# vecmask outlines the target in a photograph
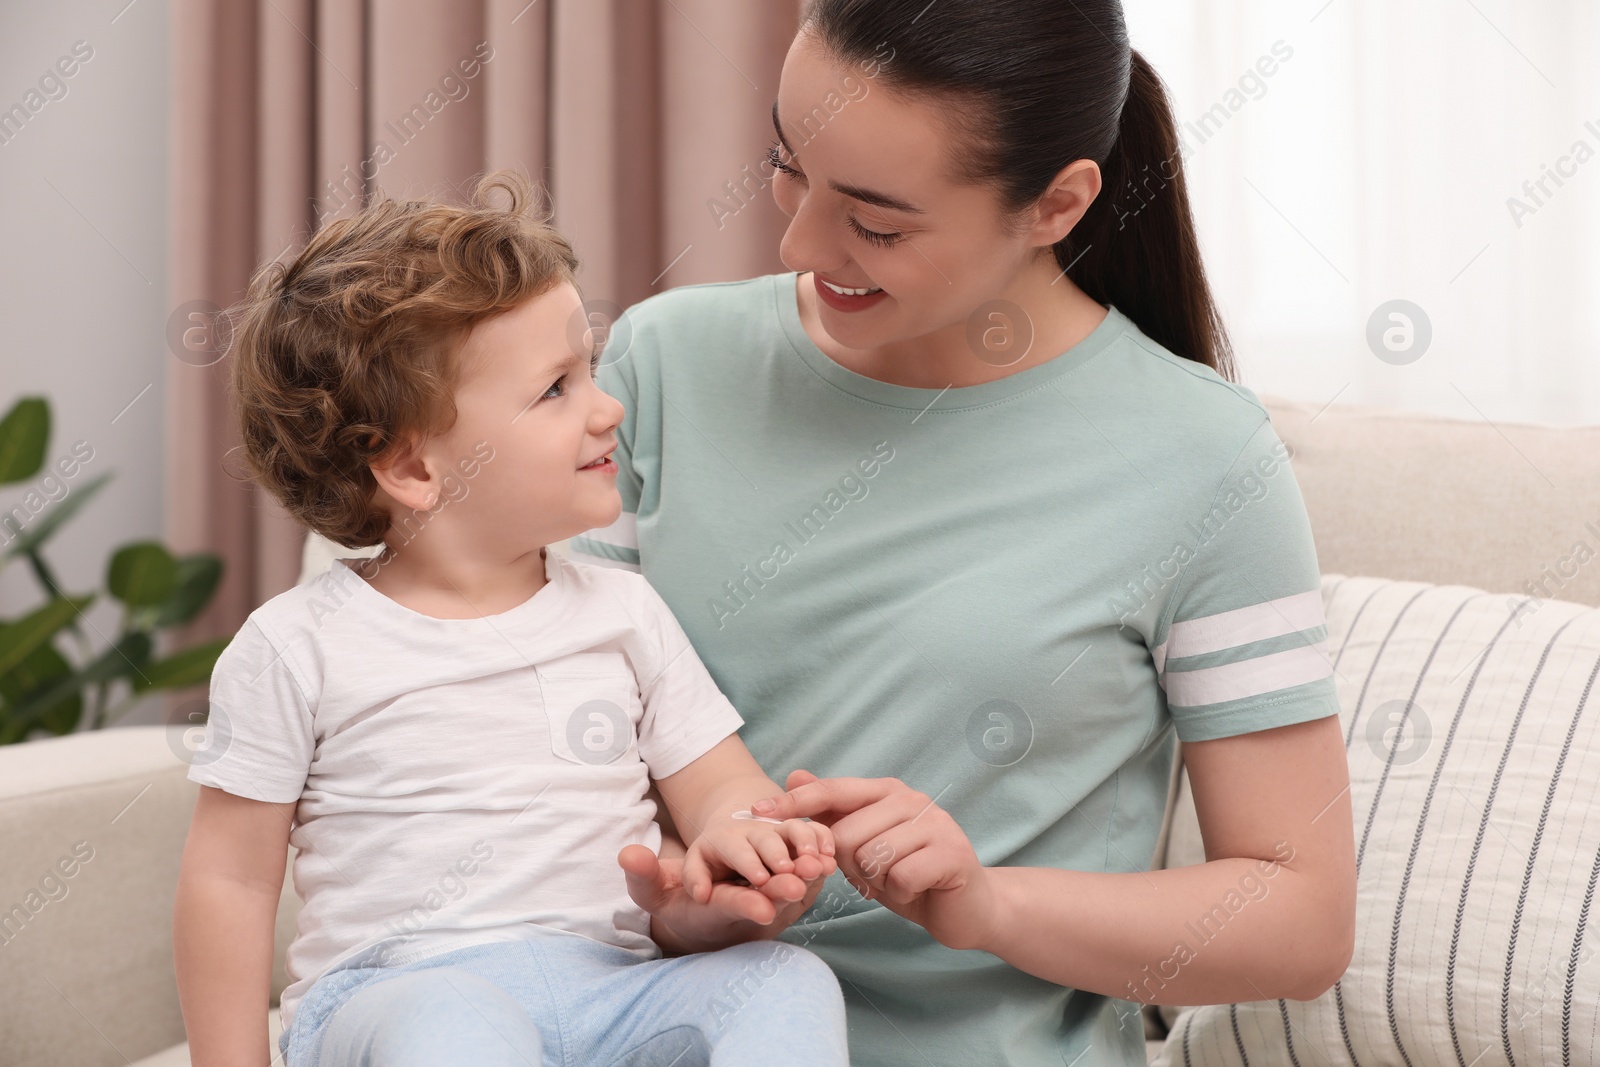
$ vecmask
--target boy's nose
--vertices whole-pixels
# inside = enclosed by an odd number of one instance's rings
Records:
[[[601,401],[596,406],[593,420],[600,428],[594,432],[598,433],[609,432],[619,426],[625,415],[626,409],[620,401],[601,390]]]

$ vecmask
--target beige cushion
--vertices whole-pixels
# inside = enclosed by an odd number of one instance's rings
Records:
[[[1503,1028],[1517,1064],[1600,1063],[1600,916],[1590,912],[1600,872],[1600,827],[1593,785],[1600,766],[1600,609],[1552,599],[1527,612],[1509,611],[1506,597],[1466,587],[1325,575],[1323,590],[1346,737],[1359,868],[1355,957],[1336,988],[1312,1002],[1276,1000],[1180,1010],[1159,1063],[1211,1067],[1268,1063],[1438,1063],[1505,1062]],[[1170,858],[1176,864],[1204,860],[1197,833],[1182,822],[1175,827]],[[1189,949],[1203,955],[1205,939],[1197,935]]]
[[[171,1047],[161,1052],[136,1062],[130,1067],[191,1067],[188,1043],[183,1043]],[[269,1043],[271,1047],[273,1067],[279,1067],[284,1063],[276,1045],[282,1028],[278,1009],[272,1008],[268,1014]],[[1147,1059],[1151,1052],[1147,1046]]]
[[[182,848],[198,787],[186,780],[180,731],[160,726],[122,728],[0,747],[0,909],[0,988],[5,989],[0,1061],[21,1064],[123,1065],[184,1040],[172,962],[172,912]],[[271,990],[274,1002],[286,983],[281,960],[292,934],[297,902],[287,880],[277,931],[277,961]]]
[[[1526,593],[1525,584],[1545,582],[1543,596],[1600,606],[1600,563],[1580,567],[1572,557],[1575,542],[1600,550],[1600,427],[1563,428],[1494,423],[1472,416],[1459,420],[1368,407],[1320,405],[1264,397],[1276,431],[1292,451],[1292,463],[1310,518],[1322,572],[1468,585],[1498,593]]]

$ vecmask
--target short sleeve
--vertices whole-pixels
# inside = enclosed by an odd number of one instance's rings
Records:
[[[1315,546],[1288,450],[1265,419],[1252,435],[1219,486],[1207,512],[1189,519],[1174,558],[1182,569],[1153,643],[1152,656],[1180,741],[1209,740],[1312,720],[1340,712],[1331,664]]]
[[[618,446],[613,455],[619,467],[616,483],[622,502],[622,509],[616,521],[607,527],[590,530],[570,540],[569,553],[585,562],[640,573],[641,567],[637,531],[637,521],[642,485],[634,458],[634,448],[638,418],[637,383],[629,350],[633,334],[627,314],[615,324],[602,355],[595,381],[602,390],[622,402],[625,409],[624,419],[617,431]]]
[[[288,659],[255,620],[249,618],[216,660],[210,680],[209,711],[202,743],[193,756],[187,777],[192,781],[250,799],[278,804],[300,799],[315,749],[312,709]]]
[[[641,576],[637,581],[636,608],[644,654],[635,666],[644,712],[639,729],[638,747],[653,779],[664,778],[686,767],[743,725],[742,718],[716,684],[672,612],[653,587]]]

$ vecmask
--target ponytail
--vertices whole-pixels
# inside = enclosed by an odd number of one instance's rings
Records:
[[[1180,357],[1203,363],[1230,381],[1235,376],[1231,348],[1203,270],[1171,107],[1162,82],[1148,62],[1129,46],[1120,0],[942,0],[932,17],[921,18],[928,0],[814,0],[802,25],[845,63],[875,61],[891,49],[878,77],[898,89],[935,95],[968,142],[951,153],[959,180],[996,187],[1003,209],[1013,214],[1037,202],[1063,168],[1077,159],[1092,159],[1102,170],[1102,190],[1070,235],[1052,249],[1058,266],[1089,296],[1122,312],[1150,338]]]
[[[1137,50],[1130,50],[1131,68],[1127,97],[1121,114],[1119,134],[1102,168],[1102,191],[1071,233],[1053,248],[1058,264],[1077,286],[1096,301],[1114,305],[1153,340],[1177,354],[1209,366],[1230,381],[1236,375],[1230,343],[1205,275],[1181,161],[1181,150],[1167,93],[1157,73]]]

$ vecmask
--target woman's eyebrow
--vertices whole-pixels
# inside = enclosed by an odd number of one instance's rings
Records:
[[[872,205],[892,210],[915,214],[924,214],[924,210],[900,198],[884,193],[830,180],[828,184],[834,191]],[[779,141],[792,158],[798,156],[784,134],[779,114],[778,104],[775,99],[772,110],[773,123]]]

